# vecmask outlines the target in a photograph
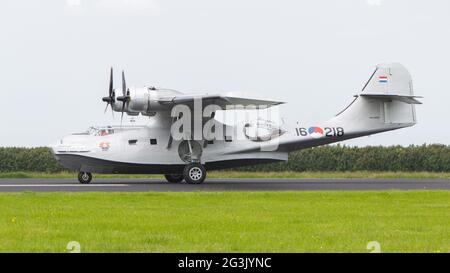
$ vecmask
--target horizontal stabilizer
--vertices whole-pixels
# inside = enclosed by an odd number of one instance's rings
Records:
[[[360,96],[370,98],[383,100],[390,101],[400,101],[409,104],[422,104],[421,102],[416,99],[419,98],[423,98],[419,96],[410,95],[386,94],[372,94],[362,93],[364,94],[360,94]]]

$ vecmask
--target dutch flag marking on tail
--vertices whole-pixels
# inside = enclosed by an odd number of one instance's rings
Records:
[[[386,76],[379,76],[378,79],[379,79],[379,83],[385,84],[383,83],[388,83],[388,77]]]

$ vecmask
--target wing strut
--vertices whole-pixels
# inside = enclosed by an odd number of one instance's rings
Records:
[[[171,132],[171,127],[177,119],[177,117],[172,117],[172,120],[171,125],[169,129],[169,138],[167,146],[167,149],[170,149],[173,141],[173,138]]]

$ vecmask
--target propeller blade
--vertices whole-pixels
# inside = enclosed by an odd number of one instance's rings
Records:
[[[122,72],[122,90],[124,97],[126,94],[126,89],[127,91],[126,84],[125,75],[123,69]]]
[[[126,100],[124,100],[122,105],[121,118],[121,125],[122,127],[123,119],[124,112],[126,101]]]
[[[104,111],[105,114],[106,112],[107,111],[110,104],[109,102],[108,102]]]
[[[115,102],[115,92],[113,84],[113,67],[111,67],[110,74],[109,86],[108,93],[108,97],[104,97],[103,96],[102,101],[107,102],[106,108],[105,108],[104,112],[105,114],[109,106],[111,106],[112,113],[113,119],[114,117],[114,109],[113,105]]]
[[[109,91],[109,97],[112,97],[113,89],[113,69],[111,66],[110,76]]]

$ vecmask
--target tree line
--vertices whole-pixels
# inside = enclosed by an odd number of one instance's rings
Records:
[[[407,172],[418,171],[441,172],[450,172],[450,146],[435,144],[430,145],[412,145],[407,147],[397,146],[381,146],[353,147],[342,145],[336,145],[324,146],[297,151],[290,154],[288,162],[284,162],[241,167],[233,170],[261,172],[272,171],[292,171],[296,172],[311,171],[403,171]],[[17,148],[8,147],[4,148],[0,148],[0,172],[45,172],[52,173],[66,170],[54,159],[51,151],[47,148]]]

